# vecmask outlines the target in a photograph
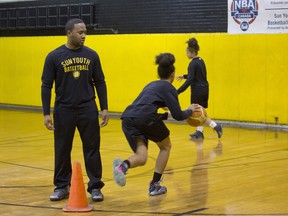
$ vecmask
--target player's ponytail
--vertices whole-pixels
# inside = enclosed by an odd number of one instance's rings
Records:
[[[196,52],[194,53],[198,54],[198,52],[200,49],[198,42],[196,39],[197,38],[190,38],[186,43],[188,44],[188,48],[190,52]]]
[[[161,79],[168,79],[170,76],[175,70],[174,64],[175,62],[175,58],[173,54],[169,53],[162,53],[158,55],[157,54],[155,64],[159,65],[158,66],[158,74]]]

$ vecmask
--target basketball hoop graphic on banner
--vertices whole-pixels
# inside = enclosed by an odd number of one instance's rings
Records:
[[[238,24],[241,30],[245,32],[246,31],[250,28],[249,27],[254,21],[258,15],[258,11],[259,7],[258,2],[257,0],[233,0],[232,4],[231,5],[231,15],[236,23]]]

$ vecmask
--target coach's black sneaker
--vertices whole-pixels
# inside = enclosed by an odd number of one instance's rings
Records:
[[[190,138],[193,139],[204,139],[204,135],[203,132],[196,130],[196,132],[192,134],[190,134]]]
[[[95,202],[99,202],[104,200],[104,197],[101,191],[101,189],[93,189],[91,192],[91,196],[93,201]]]
[[[58,201],[69,197],[70,187],[68,186],[64,187],[66,188],[56,189],[55,189],[53,194],[50,196],[50,200],[53,201]]]
[[[160,183],[160,181],[154,183],[150,183],[150,184],[149,188],[148,193],[150,196],[154,196],[164,194],[167,192],[167,188],[165,186],[161,186]]]
[[[215,130],[217,134],[219,139],[221,138],[223,133],[222,130],[222,126],[219,124],[217,124],[213,129]]]

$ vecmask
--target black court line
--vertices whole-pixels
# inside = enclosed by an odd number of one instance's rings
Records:
[[[263,161],[239,164],[235,164],[219,166],[210,167],[214,165],[212,163],[208,164],[201,164],[197,166],[205,165],[210,166],[208,167],[203,167],[191,166],[181,167],[171,170],[167,170],[167,173],[165,170],[164,174],[167,174],[191,172],[191,170],[186,170],[189,169],[190,169],[194,167],[194,170],[205,170],[220,169],[234,167],[245,166],[243,167],[247,166],[247,167],[251,165],[263,163],[273,162],[277,161],[288,160],[288,158],[279,158],[281,159],[267,160]]]
[[[1,205],[11,206],[20,207],[34,208],[39,209],[37,208],[42,209],[55,209],[59,210],[63,208],[54,207],[38,206],[34,206],[28,205],[18,204],[4,203],[0,202],[0,206]]]
[[[175,214],[172,216],[177,216],[190,215],[194,215],[192,214],[207,210],[209,208],[201,208],[199,209],[198,209],[186,212],[182,213]]]
[[[51,134],[41,134],[41,135],[25,136],[21,136],[7,139],[3,140],[0,140],[0,144],[2,145],[5,144],[9,144],[21,141],[22,142],[36,141],[43,140],[43,139],[42,137],[47,137],[47,139],[44,139],[45,141],[46,140],[50,139]]]
[[[203,164],[191,165],[192,166],[179,167],[172,170],[168,170],[164,171],[164,174],[182,173],[184,172],[191,171],[186,169],[196,168],[196,170],[203,170],[210,169],[208,170],[215,169],[224,168],[240,166],[247,166],[255,164],[273,162],[277,161],[288,160],[288,158],[279,158],[275,159],[258,161],[254,162],[246,163],[242,163],[227,165],[217,165],[217,164],[229,161],[237,160],[249,157],[253,157],[266,154],[282,151],[287,151],[287,149],[282,149],[278,150],[260,153],[256,154],[246,155],[240,157],[232,158],[224,160],[220,160],[208,163]],[[41,170],[49,171],[53,172],[53,170],[51,169],[47,169],[25,165],[24,165],[2,161],[0,161],[0,163],[12,165],[22,167]],[[130,179],[145,175],[150,175],[151,171],[155,168],[153,166],[152,168],[145,171],[132,176],[129,176]],[[148,156],[148,157],[153,160],[157,160],[155,158]],[[210,167],[199,167],[202,166],[206,165]],[[215,165],[217,166],[212,166]],[[87,175],[82,175],[85,176]]]
[[[202,211],[208,209],[206,208],[200,208],[202,209],[198,209],[187,212],[189,213],[184,213],[166,212],[145,212],[141,211],[137,212],[133,211],[120,211],[102,210],[92,210],[93,212],[97,212],[114,213],[118,213],[135,214],[147,214],[156,215],[154,214],[161,215],[176,215],[174,216],[190,215],[197,212]],[[62,208],[56,207],[39,206],[35,206],[19,204],[4,203],[0,203],[0,205],[13,206],[18,207],[22,207],[38,209],[45,209],[58,210],[62,210]]]
[[[23,167],[28,168],[41,170],[50,171],[54,171],[52,169],[48,169],[37,167],[36,167],[25,165],[14,163],[7,162],[3,161],[0,161],[0,163],[7,164],[15,166]]]
[[[255,154],[253,154],[242,156],[232,158],[223,160],[219,160],[212,163],[216,164],[214,163],[220,163],[224,161],[224,162],[227,161],[233,160],[240,159],[247,157],[261,156],[261,155],[273,153],[283,151],[287,151],[288,149],[286,148],[284,149],[278,149],[273,151],[269,151]]]
[[[186,212],[181,213],[169,212],[145,212],[125,211],[121,211],[101,210],[92,210],[92,212],[114,213],[123,213],[136,215],[137,214],[144,214],[142,213],[149,215],[167,215],[178,216],[193,215],[198,214],[196,215],[211,216],[217,216],[221,215],[222,216],[227,214],[213,213],[200,213],[203,211],[208,210],[208,208],[200,208],[198,209],[193,210]],[[12,206],[19,207],[23,207],[39,209],[41,209],[62,210],[62,208],[57,207],[37,206],[25,205],[19,204],[1,203],[0,201],[0,205]],[[226,215],[237,216],[287,216],[288,212],[286,213],[267,213],[267,212],[263,214],[252,214],[248,213],[236,214],[228,214]]]
[[[214,169],[225,168],[229,167],[242,166],[247,166],[255,164],[272,162],[286,160],[288,160],[288,157],[280,158],[275,159],[258,161],[246,163],[242,163],[227,165],[219,165],[217,164],[229,161],[237,160],[245,158],[258,156],[260,155],[272,153],[282,151],[287,151],[287,149],[281,149],[279,150],[265,152],[257,154],[246,155],[239,157],[232,158],[228,159],[215,161],[206,163],[194,164],[190,166],[180,167],[173,169],[173,171],[169,170],[167,170],[163,173],[167,174],[171,174],[171,172],[176,173],[188,172],[187,171],[187,169],[196,168],[197,170],[201,170],[210,169],[208,170]],[[200,167],[204,165],[210,166],[208,167]]]
[[[0,188],[6,189],[10,189],[23,188],[42,188],[51,187],[51,185],[45,185],[47,186],[43,185],[38,186],[34,185],[29,185],[31,186],[0,186]]]

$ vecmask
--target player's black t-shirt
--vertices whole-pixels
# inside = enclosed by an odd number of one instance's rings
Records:
[[[209,88],[209,84],[207,80],[207,76],[206,67],[203,59],[199,57],[195,57],[190,62],[188,68],[188,75],[184,75],[185,83],[177,90],[179,94],[183,92],[190,86],[192,92],[196,94],[207,94]]]
[[[95,111],[96,107],[95,96],[95,85],[100,102],[101,110],[108,109],[106,84],[99,57],[95,51],[85,46],[82,47],[76,50],[70,50],[64,44],[48,54],[46,58],[42,76],[42,102],[44,115],[50,114],[51,89],[55,80],[55,91],[56,95],[54,107],[54,112],[86,112]]]
[[[183,120],[187,118],[192,114],[192,110],[188,109],[182,112],[178,99],[178,95],[176,90],[174,86],[170,83],[166,81],[162,80],[158,80],[152,82],[145,86],[142,91],[132,104],[127,107],[123,113],[121,118],[131,117],[135,117],[153,119],[163,119],[163,120],[167,119],[167,113],[164,115],[157,112],[159,108],[168,107],[174,119],[179,121]]]

